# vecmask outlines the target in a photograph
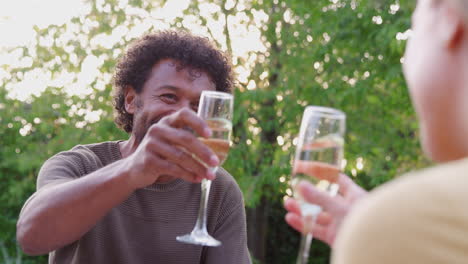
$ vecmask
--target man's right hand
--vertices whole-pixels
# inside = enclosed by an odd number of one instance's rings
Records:
[[[318,190],[315,186],[308,182],[304,181],[300,183],[297,187],[301,195],[307,202],[318,205],[322,207],[322,211],[318,216],[315,224],[312,228],[312,232],[315,237],[323,241],[332,247],[340,225],[343,220],[355,204],[362,198],[367,195],[367,192],[355,183],[347,176],[341,173],[338,178],[338,185],[340,186],[339,193],[333,197],[322,191]],[[295,229],[302,233],[303,227],[303,221],[298,201],[292,198],[286,200],[284,205],[288,212],[285,217],[287,223]]]
[[[158,122],[150,126],[147,132],[137,148],[126,160],[130,173],[131,180],[136,189],[147,186],[153,183],[160,177],[164,175],[180,178],[192,182],[199,182],[204,178],[212,180],[216,177],[213,172],[207,166],[213,167],[219,165],[219,160],[212,150],[200,141],[195,134],[187,130],[187,127],[202,137],[207,137],[211,136],[211,131],[204,120],[197,116],[194,112],[186,107],[163,118]]]

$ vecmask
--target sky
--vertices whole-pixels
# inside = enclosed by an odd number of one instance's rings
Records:
[[[45,28],[51,24],[60,25],[66,23],[73,17],[89,13],[89,7],[81,0],[0,0],[0,44],[0,85],[10,77],[8,68],[17,67],[24,67],[32,64],[34,58],[30,57],[19,59],[19,52],[7,52],[6,48],[35,45],[36,35],[33,27]],[[89,85],[98,78],[99,87],[104,87],[105,83],[110,81],[111,76],[103,76],[98,70],[104,59],[93,56],[88,56],[82,61],[81,72],[77,74],[64,71],[52,77],[45,67],[33,69],[22,76],[20,82],[7,84],[6,88],[9,92],[9,97],[25,101],[33,95],[39,96],[48,86],[63,87],[68,94],[86,96],[93,92]],[[131,29],[121,26],[114,28],[112,34],[95,37],[91,40],[92,44],[110,48],[115,43],[124,38],[130,39],[142,35],[152,26],[162,29],[170,27],[165,21],[172,21],[177,17],[183,17],[183,25],[193,33],[210,37],[203,27],[198,26],[197,17],[184,15],[183,11],[189,6],[191,0],[168,0],[163,7],[145,14],[145,19],[138,25]],[[229,18],[233,58],[245,57],[250,51],[265,52],[266,48],[261,40],[261,34],[259,27],[268,19],[268,15],[261,11],[254,13],[254,25],[247,26],[240,21],[250,20],[242,11],[246,8],[243,4],[245,0],[240,0],[236,6],[237,10]],[[250,69],[255,63],[256,56],[250,56],[249,61],[235,67],[237,79],[241,83],[247,83]],[[214,39],[224,39],[224,19],[208,19],[208,26],[212,31]],[[221,12],[219,5],[199,0],[201,15],[206,18],[212,14]],[[395,36],[399,40],[406,40],[411,34],[411,29],[404,32],[400,32]],[[390,13],[396,13],[399,9],[399,4],[391,5]],[[381,24],[383,19],[379,16],[375,16],[372,21],[377,24]],[[232,8],[235,0],[226,0],[226,8]],[[255,89],[256,84],[250,82],[246,85],[246,89]],[[119,0],[119,7],[127,5],[128,0]],[[125,7],[126,12],[131,13],[141,11]],[[64,38],[76,38],[76,34],[70,33]],[[105,0],[94,0],[99,6]],[[286,22],[291,13],[285,12]],[[226,50],[225,43],[221,41],[221,47]],[[72,62],[78,58],[71,56]]]
[[[27,44],[35,34],[32,27],[36,25],[42,28],[52,24],[62,24],[66,22],[72,17],[85,12],[80,0],[15,0],[11,1],[7,0],[0,0],[0,34],[3,38],[0,38],[0,47],[11,47]]]
[[[45,28],[52,24],[61,25],[67,22],[73,17],[83,15],[89,12],[89,6],[85,4],[83,0],[0,0],[0,36],[0,69],[0,86],[3,79],[7,81],[10,77],[7,68],[31,65],[34,58],[29,57],[19,60],[19,54],[5,51],[8,48],[35,45],[36,34],[33,27]],[[47,69],[38,68],[24,74],[19,83],[7,83],[6,88],[9,92],[8,97],[26,101],[33,95],[39,96],[48,86],[63,86],[66,92],[71,95],[89,95],[92,89],[83,89],[95,80],[101,78],[103,82],[110,81],[110,76],[100,76],[98,69],[103,61],[93,56],[89,56],[81,63],[81,73],[77,75],[73,73],[64,72],[51,76]],[[124,37],[128,38],[140,36],[152,25],[161,29],[170,27],[163,21],[170,21],[177,17],[181,17],[184,11],[188,6],[191,0],[168,0],[163,7],[146,14],[146,17],[140,25],[135,27],[130,30],[122,26],[113,30],[112,34],[96,37],[92,40],[95,44],[112,47],[113,43],[119,41]],[[245,7],[240,0],[235,15],[229,17],[230,30],[232,41],[233,57],[242,57],[251,51],[266,51],[260,39],[261,34],[258,28],[252,27],[248,28],[240,26],[239,20],[247,19],[242,11]],[[199,26],[194,16],[184,16],[183,24],[195,34],[208,36],[206,32]],[[223,26],[219,21],[209,20],[208,23],[213,32],[215,38],[224,39]],[[201,1],[200,8],[206,17],[210,13],[220,12],[220,7],[214,4]],[[246,81],[249,73],[248,66],[240,66],[235,68],[239,81]],[[258,23],[269,18],[265,13],[259,13],[255,16]],[[128,0],[120,0],[119,5],[127,6]],[[127,7],[125,12],[140,12]],[[232,1],[228,0],[226,4],[228,8]],[[104,0],[95,0],[98,5]],[[77,36],[73,34],[68,35],[72,38]]]

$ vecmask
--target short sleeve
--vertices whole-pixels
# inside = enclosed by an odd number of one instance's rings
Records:
[[[75,179],[90,173],[102,166],[99,160],[93,152],[84,147],[76,147],[69,151],[60,152],[49,159],[44,163],[39,172],[37,180],[37,190],[45,186],[64,182]]]
[[[101,161],[94,152],[85,146],[79,145],[68,151],[64,151],[57,154],[48,159],[42,166],[37,177],[36,192],[32,194],[24,204],[20,213],[20,215],[23,211],[42,189],[47,188],[74,180],[86,175],[98,169],[103,166]]]

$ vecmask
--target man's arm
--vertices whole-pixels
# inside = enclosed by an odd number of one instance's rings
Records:
[[[190,127],[200,135],[209,136],[209,127],[192,111],[185,108],[166,117],[149,128],[145,136],[134,152],[125,158],[84,176],[72,169],[74,164],[82,162],[80,157],[66,157],[65,161],[54,159],[42,167],[39,182],[46,182],[28,201],[21,212],[17,225],[17,239],[25,253],[33,255],[44,254],[73,242],[77,240],[93,227],[109,210],[122,202],[135,190],[153,184],[161,175],[169,175],[193,182],[200,182],[203,178],[214,179],[214,174],[178,147],[179,146],[197,155],[200,160],[212,166],[216,166],[219,162],[213,152],[196,138],[193,134],[181,129],[186,126]],[[180,143],[175,148],[174,142]]]
[[[47,185],[34,194],[28,201],[23,208],[17,224],[17,238],[24,252],[31,255],[37,255],[44,254],[77,240],[95,225],[97,221],[101,218],[112,208],[126,199],[135,188],[130,180],[125,160],[121,160],[76,180],[63,180],[59,183]]]

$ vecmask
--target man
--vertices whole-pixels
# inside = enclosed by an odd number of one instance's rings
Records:
[[[346,175],[341,175],[338,183],[341,188],[341,194],[335,197],[329,197],[306,182],[300,183],[299,190],[307,201],[321,205],[324,210],[314,227],[314,234],[334,247],[332,259],[332,263],[343,264],[365,264],[422,263],[427,264],[450,263],[468,263],[468,215],[467,211],[468,195],[468,142],[466,138],[468,131],[467,105],[468,101],[468,0],[419,0],[412,17],[413,34],[406,47],[404,72],[413,104],[418,115],[422,145],[425,154],[440,165],[409,174],[377,188],[368,194],[355,184]],[[286,222],[300,231],[302,226],[297,200],[287,200],[285,205],[289,212],[286,216]]]
[[[216,175],[197,160],[193,155],[209,166],[217,166],[219,161],[215,154],[197,139],[194,133],[207,138],[211,133],[206,123],[195,114],[202,90],[230,91],[232,84],[232,74],[229,60],[205,39],[180,32],[169,31],[145,36],[134,43],[119,62],[115,75],[115,95],[116,123],[130,135],[129,140],[76,146],[72,150],[59,153],[45,162],[40,171],[37,182],[37,190],[24,205],[17,224],[17,238],[26,254],[35,255],[49,253],[49,263],[246,263],[250,263],[246,240],[246,228],[244,208],[241,191],[231,175],[220,169]],[[176,237],[190,232],[196,222],[200,196],[200,184],[202,179],[213,179],[208,206],[208,232],[223,243],[218,247],[205,247],[177,242]]]

